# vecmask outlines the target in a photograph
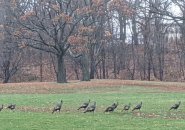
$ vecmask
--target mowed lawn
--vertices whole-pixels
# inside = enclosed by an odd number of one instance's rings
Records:
[[[135,130],[133,129],[142,130],[185,130],[185,93],[182,91],[167,91],[158,87],[153,87],[156,82],[152,82],[145,84],[142,85],[143,82],[138,85],[136,84],[130,85],[132,81],[128,81],[129,86],[126,83],[122,85],[108,86],[105,82],[105,86],[103,87],[102,83],[100,88],[99,86],[93,87],[73,87],[65,88],[58,89],[59,85],[56,83],[58,92],[53,93],[52,88],[48,89],[48,93],[43,92],[37,93],[28,92],[24,93],[19,93],[19,84],[17,84],[17,92],[16,90],[16,86],[14,86],[12,93],[6,93],[2,93],[4,88],[2,89],[0,85],[0,104],[4,104],[5,108],[9,103],[15,103],[17,106],[14,112],[7,109],[3,109],[0,113],[0,130]],[[95,100],[97,104],[97,108],[94,114],[92,113],[83,113],[83,110],[78,111],[77,108],[84,102],[88,101],[89,98],[92,104]],[[125,104],[131,103],[132,108],[136,105],[142,101],[143,105],[140,112],[136,111],[121,112]],[[52,110],[56,103],[62,99],[64,101],[61,113],[57,113],[51,114]],[[104,113],[105,108],[114,102],[119,102],[118,108],[112,113]],[[176,102],[181,101],[182,103],[178,110],[169,111],[170,107]],[[164,85],[170,83],[162,83],[161,87],[166,86]],[[183,83],[179,86],[183,89]],[[53,82],[53,90],[55,86]],[[41,83],[40,85],[41,87],[39,89],[43,87]],[[30,89],[26,88],[27,92]],[[81,82],[77,83],[81,85]],[[49,82],[48,85],[52,85]],[[24,89],[24,87],[20,88]]]

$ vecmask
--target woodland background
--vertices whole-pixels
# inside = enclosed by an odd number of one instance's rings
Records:
[[[77,80],[88,81],[91,79],[114,79],[145,80],[176,81],[185,81],[185,1],[179,0],[0,0],[0,79],[2,83],[13,82],[44,81],[55,81],[59,83],[63,83],[73,79]]]

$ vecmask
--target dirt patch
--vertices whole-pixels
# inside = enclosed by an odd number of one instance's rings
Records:
[[[166,114],[166,113],[162,115],[160,114],[154,113],[150,113],[136,112],[131,113],[136,117],[147,118],[161,118],[169,120],[184,120],[185,119],[185,115],[180,113],[170,113]]]
[[[44,82],[40,83],[41,82],[25,83],[16,83],[0,84],[0,93],[3,94],[34,94],[38,93],[38,94],[57,93],[62,93],[66,90],[89,88],[98,87],[107,87],[126,86],[136,86],[154,88],[159,89],[163,91],[172,92],[185,92],[185,83],[169,82],[163,82],[145,81],[119,80],[114,80],[108,79],[110,80],[92,80],[89,82],[73,81],[69,81],[69,83],[61,84],[48,82]]]

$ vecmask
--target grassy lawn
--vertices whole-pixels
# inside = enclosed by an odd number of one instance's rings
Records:
[[[0,113],[0,130],[135,130],[133,129],[142,130],[185,130],[185,92],[166,92],[156,88],[150,88],[139,86],[125,86],[109,87],[81,88],[79,89],[75,88],[67,89],[69,88],[64,89],[62,93],[56,94],[0,94],[0,104],[4,104],[6,106],[10,103],[16,103],[17,107],[14,112],[6,109],[3,109]],[[83,113],[83,111],[77,111],[78,106],[82,103],[89,100],[97,102],[97,108],[95,113]],[[136,105],[142,101],[143,105],[141,112],[121,112],[124,104],[128,104],[130,101],[132,108]],[[51,114],[52,109],[55,104],[61,100],[59,99],[63,99],[64,103],[61,113],[57,113]],[[112,113],[103,113],[106,107],[117,101],[119,102],[118,108]],[[177,111],[169,111],[170,106],[179,101],[183,102],[180,107]]]

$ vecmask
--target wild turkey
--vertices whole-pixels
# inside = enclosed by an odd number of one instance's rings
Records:
[[[103,112],[112,112],[117,108],[118,104],[118,101],[116,105],[116,103],[113,103],[111,106],[107,107],[105,111]]]
[[[131,105],[130,103],[127,105],[125,105],[122,111],[128,111],[130,109]]]
[[[16,104],[11,104],[7,106],[7,109],[14,110],[16,106]]]
[[[88,106],[84,112],[84,113],[89,112],[93,112],[93,114],[96,108],[96,102],[94,102],[94,104],[90,106]]]
[[[88,106],[90,102],[90,98],[89,101],[82,104],[77,110],[80,110],[81,108],[86,109]]]
[[[3,103],[1,107],[0,106],[0,111],[2,111],[3,107]]]
[[[142,101],[141,103],[134,107],[132,111],[136,110],[140,110],[142,106]]]
[[[57,111],[61,112],[60,111],[63,103],[63,100],[61,100],[61,102],[57,104],[56,105],[53,109],[52,114]]]
[[[104,112],[113,112],[115,108],[114,106],[109,106],[109,108],[108,106]]]
[[[173,105],[170,109],[171,111],[172,109],[177,110],[178,109],[181,103],[181,101],[179,101],[179,102]]]
[[[112,106],[115,110],[116,109],[118,105],[118,101],[117,103],[113,103]]]

